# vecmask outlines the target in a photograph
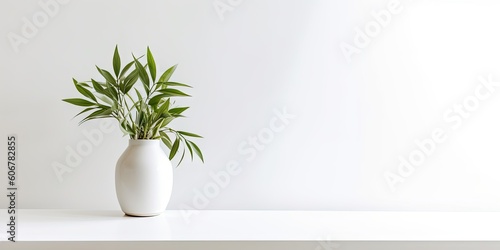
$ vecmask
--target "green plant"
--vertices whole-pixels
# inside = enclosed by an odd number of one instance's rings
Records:
[[[188,149],[192,161],[194,153],[204,162],[203,155],[199,147],[187,138],[203,138],[196,134],[172,129],[166,126],[175,119],[185,116],[181,115],[190,107],[177,107],[171,98],[191,96],[177,88],[192,88],[188,84],[169,81],[177,66],[175,65],[166,70],[157,80],[157,73],[156,64],[151,50],[147,47],[146,59],[147,63],[143,64],[139,61],[143,56],[137,58],[132,54],[133,60],[121,68],[121,60],[117,45],[113,57],[113,67],[114,75],[107,70],[96,67],[104,81],[91,80],[86,82],[79,82],[73,78],[73,83],[77,90],[85,98],[78,98],[62,99],[66,102],[84,108],[77,116],[87,113],[88,114],[79,124],[95,119],[108,118],[115,118],[119,123],[121,130],[132,139],[160,139],[170,150],[169,159],[172,160],[179,151],[180,144],[183,144],[182,155],[177,166],[181,163]],[[134,87],[138,81],[142,83],[142,88]]]

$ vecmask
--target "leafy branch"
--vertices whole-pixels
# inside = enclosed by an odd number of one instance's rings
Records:
[[[80,82],[73,78],[73,85],[84,98],[74,98],[64,99],[62,101],[85,108],[75,116],[86,115],[79,124],[95,119],[112,118],[117,120],[122,131],[132,139],[154,140],[159,138],[170,150],[169,159],[171,160],[182,151],[182,155],[177,166],[181,163],[184,158],[187,149],[192,161],[194,154],[204,162],[203,155],[199,147],[190,138],[203,138],[199,135],[189,132],[174,130],[168,126],[175,118],[184,117],[183,113],[190,107],[183,107],[175,106],[174,98],[191,96],[178,89],[192,87],[183,83],[169,81],[176,69],[177,65],[170,67],[156,80],[157,76],[156,63],[151,50],[147,48],[145,65],[140,61],[144,56],[136,58],[133,54],[133,60],[122,68],[120,54],[116,45],[113,57],[113,74],[106,70],[95,67],[104,80],[100,81],[92,79],[86,82]],[[136,82],[141,82],[142,86],[136,87]],[[182,150],[178,148],[183,145]]]

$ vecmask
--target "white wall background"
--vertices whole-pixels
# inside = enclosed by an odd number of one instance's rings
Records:
[[[484,0],[428,1],[400,0],[399,12],[348,61],[340,49],[343,43],[354,45],[357,27],[363,29],[376,19],[371,13],[389,9],[390,1],[273,0],[219,1],[234,6],[219,16],[212,0],[156,1],[113,0],[61,1],[45,24],[41,4],[56,0],[26,1],[5,0],[0,3],[1,64],[0,85],[0,162],[6,163],[6,136],[14,132],[19,138],[19,165],[20,207],[27,208],[119,209],[114,192],[114,164],[128,143],[118,129],[104,135],[104,139],[59,181],[52,167],[58,163],[67,165],[68,148],[74,149],[86,139],[84,132],[98,129],[101,122],[90,122],[78,128],[78,119],[70,120],[80,109],[61,102],[63,98],[78,96],[72,85],[71,77],[83,80],[98,76],[94,64],[110,69],[113,47],[118,43],[123,57],[132,52],[142,54],[148,44],[155,54],[158,66],[164,68],[180,63],[174,79],[194,85],[193,98],[179,101],[191,107],[188,119],[176,121],[172,126],[204,135],[205,139],[198,141],[206,156],[206,164],[187,162],[175,170],[174,192],[168,208],[234,209],[385,210],[424,210],[469,211],[500,210],[500,109],[500,88],[493,86],[489,96],[475,103],[474,95],[481,76],[500,82],[500,2]],[[267,128],[277,109],[285,109],[296,117],[252,158],[237,149],[240,145]],[[414,141],[429,138],[435,129],[443,129],[446,139],[411,173],[398,173],[399,156],[407,158],[418,149]],[[238,163],[242,171],[231,178],[231,183],[202,202],[199,193],[214,182],[210,173],[221,171],[231,162]],[[42,27],[22,44],[14,47],[8,37],[15,33],[22,36],[24,19],[40,18]],[[448,110],[465,101],[468,109],[462,124],[456,126],[457,120],[444,120],[444,115],[458,119],[458,112]],[[388,172],[407,177],[392,190],[384,177]],[[0,169],[0,187],[6,187],[6,170]],[[1,195],[0,207],[6,207],[6,197]]]

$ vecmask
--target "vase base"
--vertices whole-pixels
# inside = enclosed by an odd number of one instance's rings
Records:
[[[125,213],[124,212],[125,216],[134,217],[152,217],[157,216],[162,214],[164,212],[158,212],[156,213]]]

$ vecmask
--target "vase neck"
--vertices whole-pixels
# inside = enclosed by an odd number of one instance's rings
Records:
[[[130,139],[129,142],[129,146],[153,146],[160,145],[160,140],[156,139],[149,140],[145,139],[141,140]]]

